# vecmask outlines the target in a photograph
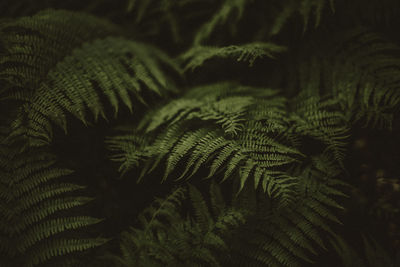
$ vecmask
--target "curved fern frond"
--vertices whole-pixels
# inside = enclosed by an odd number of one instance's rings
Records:
[[[73,171],[66,169],[61,169],[55,166],[55,159],[52,155],[39,150],[31,150],[16,154],[17,149],[11,147],[8,155],[2,153],[10,149],[4,143],[0,162],[1,173],[0,178],[1,183],[0,192],[1,203],[0,208],[0,230],[2,237],[0,244],[0,253],[8,259],[10,263],[25,267],[38,265],[49,261],[56,257],[93,248],[101,245],[109,240],[102,238],[88,238],[76,239],[67,235],[81,228],[99,223],[103,220],[86,216],[78,216],[66,213],[73,208],[84,205],[94,199],[71,194],[85,187],[61,181]]]
[[[194,44],[195,46],[199,45],[211,35],[214,30],[218,25],[225,24],[230,16],[235,15],[235,20],[239,20],[242,16],[246,5],[253,0],[225,0],[222,4],[219,10],[214,14],[210,20],[203,24],[196,34],[194,40]],[[236,12],[236,14],[233,13]]]
[[[397,55],[399,46],[386,40],[376,33],[370,30],[362,28],[356,28],[344,32],[340,31],[329,38],[327,42],[318,44],[321,48],[319,53],[303,51],[307,58],[302,59],[291,79],[298,79],[300,84],[295,85],[315,96],[332,96],[336,98],[346,121],[352,124],[359,122],[365,127],[369,126],[379,128],[391,129],[394,115],[400,108],[400,96],[397,89],[399,84],[398,73],[399,59]]]
[[[330,8],[333,12],[335,10],[334,5],[335,0],[303,0],[299,1],[295,0],[290,0],[288,1],[284,1],[284,6],[279,15],[277,15],[273,24],[270,31],[270,35],[276,35],[281,31],[283,27],[290,17],[299,12],[303,20],[303,32],[308,28],[309,20],[313,17],[309,14],[314,13],[315,18],[314,19],[314,24],[316,28],[320,24],[321,18],[323,12],[327,2],[329,2]]]
[[[174,87],[169,83],[167,78],[160,69],[160,62],[174,67],[172,60],[155,48],[121,38],[109,37],[105,39],[100,39],[93,42],[84,44],[81,48],[74,50],[71,55],[66,57],[49,72],[45,81],[40,86],[31,100],[21,108],[21,112],[14,124],[14,137],[26,134],[30,137],[37,138],[38,142],[50,143],[52,138],[52,129],[50,121],[61,127],[67,132],[67,114],[71,114],[86,124],[89,120],[86,114],[88,110],[93,114],[95,121],[101,116],[106,119],[104,97],[113,108],[116,116],[121,102],[132,112],[134,98],[144,102],[142,97],[143,85],[151,91],[160,95],[167,91],[174,91]]]
[[[0,25],[1,41],[4,47],[4,54],[2,53],[0,59],[0,78],[12,84],[18,88],[6,93],[10,97],[26,100],[29,98],[36,88],[46,77],[48,72],[60,61],[74,49],[80,46],[84,43],[99,38],[104,38],[111,35],[122,35],[121,30],[115,25],[107,21],[88,14],[63,10],[50,10],[41,11],[33,16],[23,17],[4,23]]]
[[[284,52],[287,48],[272,43],[260,42],[254,42],[249,44],[239,45],[234,45],[222,47],[200,46],[195,46],[191,48],[180,56],[180,58],[185,64],[184,71],[189,69],[193,70],[203,65],[205,61],[214,58],[232,58],[238,61],[244,61],[249,63],[249,66],[252,66],[257,59],[265,57],[275,58],[275,54]]]
[[[244,226],[239,228],[231,240],[232,260],[233,266],[241,266],[247,264],[254,266],[304,266],[305,262],[314,263],[313,259],[321,249],[327,249],[326,241],[337,236],[330,224],[341,224],[334,212],[335,209],[344,209],[335,199],[343,194],[337,189],[336,180],[329,176],[329,180],[324,179],[329,173],[321,171],[311,164],[309,172],[306,167],[301,173],[292,173],[299,176],[298,190],[313,180],[313,186],[307,185],[309,191],[297,190],[296,201],[284,207],[264,198],[259,198],[257,192],[250,185],[245,187],[241,193],[234,201],[234,207],[249,207],[250,216]],[[257,205],[249,205],[249,200],[257,203]],[[337,164],[335,170],[340,170]]]
[[[343,162],[345,155],[349,129],[346,125],[346,120],[342,113],[335,110],[339,102],[330,99],[322,102],[319,97],[307,96],[298,98],[294,113],[291,117],[295,122],[295,126],[292,130],[299,135],[308,136],[312,137],[316,140],[323,142],[326,146],[326,150],[332,152],[335,159],[339,162]]]
[[[227,246],[222,238],[245,221],[242,215],[239,211],[225,209],[215,216],[215,219],[211,216],[206,203],[201,193],[194,186],[190,185],[188,187],[189,194],[186,196],[186,189],[182,187],[177,189],[169,196],[163,200],[161,199],[156,200],[157,204],[146,209],[141,218],[143,229],[137,229],[132,227],[129,232],[123,232],[121,243],[120,242],[122,257],[112,254],[111,259],[122,264],[122,266],[155,266],[201,266],[205,265],[210,266],[221,266],[219,256],[216,252],[227,252]],[[192,220],[190,211],[187,218],[184,214],[188,211],[182,212],[180,206],[183,199],[189,197],[192,204],[194,215]]]
[[[121,234],[122,239],[120,244],[122,256],[116,255],[107,256],[115,262],[119,262],[123,266],[163,266],[221,266],[222,259],[220,253],[226,253],[228,248],[224,240],[225,236],[229,234],[236,228],[243,224],[245,219],[242,213],[238,210],[225,207],[217,214],[211,216],[207,204],[199,190],[192,185],[188,185],[188,194],[186,194],[186,189],[182,187],[177,189],[170,195],[164,199],[160,199],[156,200],[156,204],[149,207],[145,211],[140,217],[142,222],[143,230],[131,227],[130,231],[127,231]],[[189,211],[181,209],[181,202],[188,197],[193,209],[193,214]],[[214,190],[211,191],[211,197],[215,199],[217,196],[213,193],[218,186],[214,185]]]
[[[231,87],[230,92],[224,84],[217,84],[213,86],[194,88],[181,98],[173,101],[148,114],[139,125],[139,132],[143,129],[147,129],[147,134],[158,133],[142,147],[136,147],[132,159],[128,159],[127,150],[124,157],[116,150],[120,158],[126,157],[122,163],[124,171],[130,169],[128,162],[137,162],[139,157],[144,161],[140,178],[165,163],[164,180],[173,173],[179,179],[192,177],[203,167],[209,168],[209,177],[217,176],[221,171],[223,175],[222,181],[237,174],[240,184],[238,192],[243,188],[249,178],[253,179],[255,187],[261,187],[270,197],[279,198],[289,202],[293,200],[293,194],[298,178],[289,174],[287,170],[292,166],[299,164],[307,155],[299,150],[301,143],[301,135],[320,141],[326,150],[342,152],[341,140],[345,137],[340,124],[336,121],[338,114],[325,112],[319,109],[331,107],[327,104],[314,105],[312,113],[302,114],[302,109],[294,109],[292,118],[288,115],[286,98],[274,95],[274,90],[246,87]],[[232,125],[232,118],[241,123],[240,131],[231,132],[232,127],[227,128],[225,124]],[[128,138],[123,136],[109,139],[116,143],[122,138]],[[222,111],[219,116],[214,115],[216,107]],[[248,92],[255,95],[259,94],[257,99],[247,96]],[[313,122],[302,123],[303,116]],[[215,124],[207,123],[210,118]],[[180,173],[175,173],[179,169],[184,170]],[[127,146],[121,142],[120,147]],[[213,93],[207,90],[215,89]]]

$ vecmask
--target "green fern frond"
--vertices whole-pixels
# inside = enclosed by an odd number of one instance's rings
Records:
[[[171,126],[175,123],[194,119],[198,119],[206,121],[212,121],[221,126],[227,134],[231,134],[236,135],[238,131],[242,128],[242,116],[247,111],[254,101],[253,97],[240,96],[242,90],[244,91],[250,88],[243,87],[229,83],[219,83],[214,85],[210,85],[206,87],[202,86],[190,89],[187,94],[176,100],[171,101],[166,105],[151,113],[140,122],[139,129],[146,127],[146,132],[153,131],[164,126]],[[207,94],[209,90],[213,90],[211,94]]]
[[[275,58],[275,54],[284,52],[287,48],[272,43],[260,42],[254,42],[249,44],[239,45],[234,45],[222,47],[196,46],[191,48],[180,56],[180,58],[185,64],[184,71],[189,69],[193,70],[203,65],[205,61],[214,58],[232,58],[238,61],[244,61],[249,63],[249,66],[252,66],[257,59],[265,57]]]
[[[336,189],[335,180],[321,180],[327,174],[320,172],[310,172],[306,171],[300,174],[292,173],[300,178],[299,186],[303,186],[307,179],[313,179],[315,182],[311,193],[304,195],[299,191],[301,197],[297,195],[296,200],[285,206],[275,204],[267,199],[259,198],[256,190],[248,184],[234,202],[234,206],[242,206],[244,200],[244,206],[250,208],[250,214],[246,224],[238,229],[235,238],[231,239],[232,259],[233,266],[241,266],[251,262],[252,266],[304,266],[305,262],[314,263],[313,259],[320,249],[327,249],[326,236],[332,239],[338,237],[329,223],[337,224],[341,223],[335,214],[334,209],[344,209],[335,199],[341,192]],[[254,200],[258,205],[248,205],[249,198]]]
[[[214,216],[217,216],[225,209],[226,205],[225,201],[222,195],[221,189],[220,188],[216,183],[215,181],[212,181],[210,185],[210,196],[211,210]]]
[[[179,218],[179,213],[177,209],[182,203],[182,202],[186,197],[186,189],[182,187],[178,187],[170,194],[164,199],[156,199],[154,204],[145,210],[139,217],[139,219],[145,228],[145,231],[162,230],[167,230],[168,225],[173,224],[176,219],[177,221],[177,215]],[[160,219],[164,219],[168,224],[160,224]],[[164,227],[161,229],[158,227],[162,225]]]
[[[160,95],[167,91],[174,91],[173,87],[160,69],[160,63],[165,63],[170,66],[174,66],[173,62],[160,51],[153,47],[148,47],[136,42],[120,38],[107,37],[107,38],[84,44],[81,48],[74,50],[71,55],[66,57],[50,71],[46,79],[41,85],[31,100],[23,106],[20,115],[14,123],[14,137],[26,134],[30,137],[36,137],[44,143],[51,142],[52,136],[51,121],[67,131],[67,114],[71,114],[86,124],[89,120],[86,113],[89,110],[97,121],[99,114],[106,119],[103,97],[107,98],[116,115],[121,101],[131,112],[133,108],[132,99],[137,99],[143,102],[142,96],[143,84],[151,91]]]
[[[225,24],[230,16],[234,15],[236,20],[240,20],[243,14],[245,7],[248,3],[253,0],[225,0],[222,4],[219,10],[214,14],[210,20],[203,24],[196,34],[194,40],[194,46],[199,45],[205,41],[212,33],[216,27],[222,24]],[[238,14],[234,14],[235,11]]]
[[[341,112],[337,111],[336,107],[338,103],[336,101],[329,99],[325,101],[321,101],[318,97],[307,96],[305,97],[299,97],[300,100],[295,108],[295,112],[291,117],[295,124],[293,131],[299,135],[310,136],[326,145],[326,151],[331,151],[334,157],[339,162],[343,162],[345,155],[349,129],[346,124],[346,120]]]
[[[189,184],[188,188],[190,200],[194,211],[194,218],[192,219],[190,213],[186,216],[178,211],[184,198],[189,197],[185,194],[186,189],[182,187],[177,189],[169,196],[163,200],[161,199],[155,201],[158,208],[151,208],[146,209],[142,216],[142,220],[143,230],[133,228],[128,232],[122,233],[121,248],[122,256],[111,255],[111,259],[122,264],[122,266],[153,266],[221,266],[217,252],[222,252],[227,250],[227,246],[223,240],[223,236],[242,223],[244,219],[240,212],[232,210],[225,210],[215,216],[215,221],[211,216],[206,203],[201,193],[193,186]]]
[[[1,41],[5,50],[1,55],[0,64],[0,79],[7,81],[15,86],[20,87],[24,94],[20,96],[20,92],[14,91],[8,92],[9,97],[21,98],[26,101],[36,88],[46,77],[48,72],[60,61],[74,49],[80,46],[84,43],[99,38],[104,38],[111,35],[122,35],[118,27],[107,21],[85,13],[74,12],[63,10],[53,10],[51,9],[42,11],[31,17],[23,17],[4,23],[0,25]]]
[[[140,162],[147,158],[147,157],[151,155],[151,152],[145,149],[149,142],[149,138],[145,136],[129,131],[130,132],[123,135],[119,135],[108,138],[105,141],[106,147],[111,151],[116,153],[109,158],[113,161],[121,163],[119,170],[122,176],[133,168],[139,166]]]
[[[70,239],[66,236],[62,238],[59,234],[74,231],[80,228],[99,223],[103,220],[86,216],[77,216],[59,215],[61,211],[67,211],[75,207],[81,206],[94,199],[88,197],[70,196],[70,193],[81,190],[83,186],[57,181],[71,174],[72,170],[56,168],[54,156],[39,150],[30,150],[20,153],[15,153],[4,157],[3,152],[7,152],[7,147],[3,148],[0,163],[1,172],[0,177],[1,185],[0,190],[1,206],[0,233],[7,242],[0,242],[0,252],[11,260],[17,262],[19,258],[24,257],[19,266],[35,266],[58,256],[65,255],[77,251],[82,251],[105,243],[108,239],[84,239],[80,240]],[[62,248],[52,245],[65,244]]]
[[[191,89],[182,98],[174,100],[150,113],[139,123],[139,131],[144,128],[147,133],[157,132],[152,141],[137,150],[129,160],[127,153],[123,156],[117,151],[119,157],[125,157],[122,169],[129,169],[129,162],[137,162],[136,155],[147,161],[142,167],[142,173],[140,178],[165,163],[165,169],[163,181],[174,172],[183,164],[183,172],[177,175],[177,180],[192,177],[202,167],[209,167],[209,178],[223,172],[222,182],[237,173],[240,181],[239,193],[249,178],[254,179],[256,187],[260,186],[271,197],[286,199],[285,201],[291,201],[297,178],[287,173],[286,169],[294,164],[298,164],[306,155],[299,150],[298,132],[292,129],[301,129],[305,135],[318,140],[320,136],[311,131],[306,131],[301,128],[300,120],[288,119],[286,98],[275,96],[273,90],[223,84],[215,84],[214,86],[200,87]],[[314,130],[318,132],[325,122],[333,123],[320,116],[309,117],[316,125]],[[258,98],[250,97],[246,95],[256,94]],[[331,143],[326,142],[326,147],[330,149]],[[300,114],[302,110],[297,110],[295,114]],[[206,124],[210,120],[216,124]],[[115,137],[116,140],[127,137]],[[240,128],[234,125],[241,123]],[[336,118],[335,112],[331,120]],[[317,123],[319,119],[324,121]]]
[[[212,218],[207,206],[200,191],[193,186],[189,184],[189,194],[191,202],[193,206],[195,218],[196,222],[199,224],[200,228],[204,231],[208,230],[211,226],[213,222],[212,223]]]
[[[335,0],[303,0],[299,1],[293,0],[284,1],[284,6],[279,15],[277,15],[273,24],[270,31],[270,35],[275,35],[279,33],[282,29],[285,24],[294,14],[299,13],[303,20],[303,32],[308,28],[309,20],[313,17],[309,14],[313,12],[315,17],[314,22],[315,27],[319,26],[321,21],[321,17],[327,2],[329,2],[330,8],[333,12],[335,11],[334,4]]]
[[[347,31],[340,31],[330,37],[327,42],[322,42],[318,44],[321,48],[319,53],[304,51],[308,58],[302,58],[294,77],[290,78],[298,79],[301,83],[295,85],[313,95],[324,97],[328,95],[336,98],[346,121],[351,124],[360,122],[365,127],[372,127],[382,129],[391,129],[394,117],[400,106],[400,98],[397,88],[399,83],[398,78],[398,71],[399,59],[397,55],[399,48],[396,44],[389,42],[373,31],[363,28],[355,28]]]

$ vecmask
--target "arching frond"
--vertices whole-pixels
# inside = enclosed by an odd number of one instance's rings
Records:
[[[302,172],[296,174],[300,177],[299,188],[313,180],[313,186],[308,186],[308,192],[299,189],[296,201],[283,207],[267,199],[259,198],[256,191],[250,186],[246,186],[234,202],[234,206],[247,207],[250,214],[246,224],[238,228],[234,238],[230,239],[232,252],[232,266],[250,265],[255,266],[303,266],[307,263],[313,263],[314,256],[327,247],[326,240],[338,236],[329,223],[341,224],[336,215],[334,209],[344,209],[337,201],[337,197],[343,195],[336,185],[336,180],[330,177],[328,181],[324,178],[330,174],[316,169],[315,165],[311,165],[309,170],[301,168]],[[249,198],[253,201],[258,205],[249,205]],[[340,169],[336,164],[336,170]]]
[[[295,112],[292,116],[292,119],[296,122],[293,131],[300,135],[313,137],[315,139],[326,144],[326,150],[329,150],[337,161],[342,162],[345,156],[348,134],[349,130],[345,123],[346,121],[342,113],[338,111],[334,111],[334,107],[339,103],[331,100],[321,101],[318,97],[307,96],[299,98]]]
[[[164,180],[173,173],[179,179],[192,177],[202,168],[209,168],[209,177],[222,175],[222,181],[237,175],[240,182],[238,193],[251,178],[256,188],[261,187],[268,196],[288,202],[293,201],[294,193],[298,178],[287,172],[288,169],[301,163],[309,152],[311,157],[313,152],[306,147],[302,148],[304,152],[300,150],[303,141],[301,136],[320,142],[321,152],[325,151],[332,152],[339,161],[343,160],[343,155],[347,130],[343,125],[340,113],[328,110],[336,108],[330,101],[320,103],[315,99],[306,104],[299,102],[299,107],[293,106],[292,116],[288,111],[288,103],[284,97],[275,96],[272,90],[238,86],[227,89],[226,84],[215,84],[214,87],[193,88],[184,96],[165,105],[148,114],[140,124],[140,129],[147,129],[147,133],[155,133],[153,141],[149,140],[148,144],[136,149],[135,155],[146,161],[143,165],[140,178],[165,163]],[[134,155],[131,160],[125,151],[123,166],[125,170],[130,168],[128,162],[137,160]],[[241,123],[240,131],[231,132],[233,119]],[[214,125],[206,123],[210,120],[215,121]],[[246,95],[258,95],[257,99]],[[123,137],[115,137],[116,142]],[[207,90],[214,88],[213,92]],[[213,111],[220,109],[218,113]]]
[[[66,169],[62,169],[55,166],[55,156],[39,150],[32,150],[21,153],[14,153],[18,150],[3,143],[0,164],[0,197],[1,201],[0,210],[0,231],[1,235],[0,250],[3,259],[22,267],[35,266],[42,264],[56,257],[100,246],[108,240],[104,238],[75,238],[68,235],[84,227],[99,223],[102,219],[65,213],[75,207],[84,205],[93,199],[89,197],[78,196],[72,193],[85,188],[81,186],[62,181],[63,177],[69,176],[73,171]]]
[[[225,24],[230,16],[234,15],[236,20],[238,20],[242,17],[246,4],[253,0],[225,0],[222,4],[219,10],[214,14],[210,20],[203,24],[196,34],[194,40],[194,45],[199,45],[207,39],[218,25]]]
[[[156,205],[149,207],[140,218],[144,229],[140,229],[132,228],[128,231],[122,234],[121,247],[122,256],[112,255],[111,259],[120,263],[124,266],[131,266],[133,263],[136,266],[185,266],[189,265],[194,266],[200,266],[204,265],[215,266],[221,266],[219,258],[218,252],[227,252],[227,246],[224,241],[223,237],[244,222],[243,215],[238,211],[231,209],[224,209],[214,217],[211,216],[206,203],[201,193],[193,185],[188,185],[189,193],[187,197],[185,188],[179,188],[166,198],[156,200]],[[194,214],[193,219],[189,213],[187,218],[181,211],[180,206],[182,201],[189,196],[193,208]],[[213,198],[214,193],[210,193]]]
[[[272,43],[253,42],[248,44],[240,45],[234,45],[222,47],[200,46],[195,46],[191,48],[179,57],[185,62],[185,70],[191,69],[192,70],[203,65],[205,61],[214,58],[232,58],[238,61],[245,61],[249,63],[249,66],[252,66],[255,61],[259,58],[267,57],[271,58],[275,58],[275,54],[283,52],[287,49],[286,48]]]
[[[104,105],[108,104],[114,108],[115,115],[117,114],[121,101],[131,112],[133,108],[132,100],[137,99],[144,102],[142,96],[143,84],[149,90],[160,95],[167,91],[175,90],[161,70],[159,64],[163,62],[173,67],[172,61],[160,51],[153,47],[149,47],[139,43],[121,38],[110,37],[105,39],[97,40],[91,43],[87,43],[80,48],[75,50],[48,73],[47,78],[42,83],[31,100],[23,106],[18,118],[14,123],[14,135],[19,136],[25,134],[33,138],[38,138],[40,142],[51,142],[52,136],[52,122],[66,130],[67,114],[71,114],[86,124],[89,120],[87,111],[93,114],[96,121],[99,116],[106,118]],[[103,97],[107,99],[109,103],[104,103]]]
[[[365,126],[375,127],[381,129],[391,129],[394,115],[399,109],[400,98],[398,91],[398,71],[399,59],[397,55],[399,48],[396,44],[389,42],[371,30],[360,28],[356,28],[351,30],[338,32],[331,37],[327,43],[319,44],[322,51],[318,53],[312,52],[304,52],[308,58],[301,59],[301,63],[297,67],[297,72],[293,78],[300,81],[299,87],[315,96],[334,96],[337,100],[345,119],[350,123],[359,122]]]
[[[79,47],[84,43],[99,38],[104,38],[111,35],[122,35],[121,30],[115,25],[105,20],[83,13],[74,12],[63,10],[56,10],[48,9],[40,12],[33,16],[23,17],[4,23],[0,25],[1,41],[5,50],[0,59],[0,78],[5,80],[24,91],[20,92],[14,90],[7,93],[8,96],[28,100],[38,85],[46,78],[47,74],[58,62],[71,53],[73,49]]]
[[[303,0],[299,1],[293,0],[286,1],[282,1],[284,6],[281,11],[279,15],[276,16],[275,20],[270,32],[271,36],[279,33],[289,18],[290,18],[296,13],[300,14],[303,20],[303,32],[307,29],[310,19],[313,18],[315,27],[317,27],[320,23],[322,14],[327,3],[328,2],[332,11],[334,11],[334,4],[335,0]],[[315,17],[310,16],[312,12]]]

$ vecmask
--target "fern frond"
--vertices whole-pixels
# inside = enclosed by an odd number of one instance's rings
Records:
[[[205,61],[214,58],[232,58],[238,61],[244,61],[249,63],[251,67],[258,58],[268,57],[273,59],[275,58],[275,54],[284,52],[287,48],[272,43],[260,42],[252,42],[252,43],[241,45],[234,45],[222,47],[200,46],[195,46],[191,48],[180,56],[180,58],[185,64],[184,70],[193,70],[203,65]]]
[[[228,18],[234,14],[235,20],[240,20],[243,14],[245,7],[251,0],[225,0],[222,4],[219,10],[214,14],[210,20],[203,24],[196,34],[194,40],[194,45],[199,45],[207,39],[212,33],[216,27],[227,22]],[[237,11],[237,14],[233,13]]]
[[[48,9],[40,12],[33,16],[22,17],[0,25],[1,41],[5,50],[1,55],[0,64],[0,79],[5,80],[21,89],[23,94],[21,97],[21,92],[12,91],[7,93],[11,97],[16,97],[27,101],[36,88],[46,77],[48,72],[60,61],[74,49],[80,46],[84,43],[99,38],[104,38],[111,35],[122,35],[118,27],[107,21],[85,13],[74,12],[63,10],[56,10]]]
[[[186,189],[182,187],[177,189],[169,196],[163,200],[161,199],[155,201],[158,208],[151,208],[146,209],[141,218],[143,230],[133,228],[128,232],[122,233],[121,247],[122,257],[114,255],[111,257],[114,261],[119,262],[124,266],[131,266],[133,263],[136,266],[163,266],[167,265],[176,266],[221,266],[217,252],[224,252],[228,249],[223,237],[243,222],[244,218],[239,211],[231,210],[225,210],[215,216],[215,221],[211,216],[206,203],[201,193],[193,186],[189,184],[188,188],[190,200],[194,211],[194,218],[192,219],[190,213],[188,218],[179,211],[181,203],[186,196]]]
[[[173,67],[173,62],[160,51],[153,47],[148,47],[136,42],[120,38],[109,37],[91,43],[87,43],[80,48],[73,51],[71,55],[66,57],[49,72],[46,79],[41,85],[31,100],[23,106],[19,116],[14,123],[14,136],[26,134],[30,137],[37,137],[41,142],[50,143],[53,136],[50,121],[61,127],[67,132],[67,124],[66,114],[70,114],[88,124],[87,110],[91,112],[96,121],[100,115],[106,119],[104,104],[101,99],[105,97],[113,108],[116,116],[121,102],[132,112],[133,106],[132,99],[138,99],[143,102],[142,96],[143,84],[151,91],[160,95],[167,91],[174,91],[173,87],[160,69],[160,63],[165,63]]]
[[[303,184],[307,179],[312,179],[316,182],[311,193],[304,195],[298,190],[301,196],[297,195],[296,200],[285,206],[275,204],[267,199],[258,198],[256,190],[248,184],[234,202],[234,206],[242,206],[241,202],[248,203],[250,197],[257,205],[243,204],[247,207],[252,207],[247,223],[238,229],[236,238],[231,239],[232,259],[233,266],[240,266],[251,262],[252,266],[304,266],[304,262],[314,263],[313,258],[320,249],[326,249],[326,236],[332,239],[338,237],[330,225],[329,220],[334,224],[341,223],[335,214],[333,209],[344,208],[333,199],[336,195],[337,190],[334,182],[327,182],[320,179],[327,174],[320,172],[310,172],[306,171],[300,174],[292,173],[300,178],[299,186]]]
[[[315,96],[332,96],[336,98],[346,121],[351,124],[359,123],[366,127],[372,127],[382,129],[391,129],[394,116],[399,109],[400,103],[400,97],[398,91],[398,71],[399,59],[397,55],[399,46],[385,39],[375,32],[368,29],[358,27],[347,31],[340,31],[330,37],[327,42],[318,43],[319,48],[317,53],[305,51],[301,53],[308,58],[302,58],[296,74],[291,79],[298,79],[301,83],[295,85]]]
[[[182,200],[186,198],[186,189],[182,187],[178,187],[170,194],[164,199],[156,199],[154,204],[145,210],[139,217],[139,219],[145,228],[145,231],[162,230],[167,230],[168,228],[157,228],[161,225],[164,225],[164,227],[173,224],[176,219],[177,221],[177,215],[179,218],[179,213],[176,209],[182,204]],[[160,219],[164,219],[168,224],[160,224]]]
[[[309,14],[313,12],[315,17],[314,20],[314,25],[315,27],[319,26],[321,19],[322,14],[326,5],[326,2],[329,2],[330,8],[333,12],[335,10],[334,5],[335,0],[303,0],[299,1],[293,0],[284,1],[285,6],[284,6],[279,15],[277,15],[273,24],[270,31],[270,35],[275,35],[279,33],[282,29],[285,24],[288,20],[290,18],[296,13],[300,14],[303,20],[303,31],[307,31],[306,30],[308,26],[309,20],[313,17]]]
[[[196,222],[199,224],[200,228],[204,231],[208,230],[211,226],[213,222],[212,223],[212,218],[210,213],[209,212],[207,205],[204,200],[202,195],[198,189],[193,186],[189,184],[189,195],[193,206],[195,217]]]
[[[272,90],[225,84],[217,84],[213,86],[192,88],[182,98],[174,100],[150,113],[139,123],[139,130],[144,128],[147,133],[157,132],[153,141],[138,150],[151,152],[146,156],[147,162],[143,165],[141,178],[165,162],[166,166],[163,181],[184,164],[182,172],[176,176],[178,180],[185,177],[189,178],[196,174],[201,167],[209,166],[209,177],[215,176],[219,172],[223,172],[222,182],[238,173],[240,178],[239,193],[249,178],[254,179],[256,187],[260,186],[269,196],[289,200],[297,179],[284,171],[289,165],[298,164],[305,155],[297,149],[296,134],[290,131],[292,124],[287,118],[287,102],[283,97],[275,96],[276,92]],[[136,160],[133,155],[131,160],[126,158],[122,164],[128,168],[128,162]],[[134,155],[143,156],[142,152],[138,152]],[[209,120],[215,124],[206,124]],[[129,157],[126,152],[124,157]]]
[[[217,216],[225,209],[226,205],[225,201],[223,198],[222,193],[220,188],[216,183],[215,181],[212,181],[210,185],[210,195],[211,209],[214,216]]]
[[[349,129],[346,124],[346,120],[341,112],[334,110],[338,102],[330,100],[322,101],[317,97],[307,97],[299,97],[299,99],[305,99],[299,101],[295,110],[295,114],[291,115],[295,125],[293,131],[299,135],[310,136],[326,145],[326,151],[331,151],[334,157],[338,162],[342,162],[344,160]]]
[[[60,212],[64,212],[83,205],[94,199],[87,197],[71,196],[70,194],[84,188],[83,186],[62,182],[63,177],[70,175],[73,171],[55,167],[55,161],[52,155],[40,150],[30,150],[20,153],[14,148],[12,154],[4,158],[3,152],[8,151],[6,146],[1,155],[0,165],[1,171],[0,177],[1,185],[0,190],[1,206],[0,233],[7,242],[0,242],[0,252],[12,261],[20,262],[20,266],[35,266],[58,256],[69,254],[76,251],[81,251],[104,244],[108,240],[104,238],[96,239],[85,239],[77,240],[69,238],[66,234],[84,227],[99,223],[102,219],[83,216],[60,215]]]
[[[105,141],[106,147],[111,151],[116,153],[109,158],[113,161],[121,163],[119,170],[122,176],[127,172],[133,168],[139,166],[140,162],[150,155],[151,152],[145,149],[149,142],[148,137],[129,131],[129,134],[119,135],[108,138]]]

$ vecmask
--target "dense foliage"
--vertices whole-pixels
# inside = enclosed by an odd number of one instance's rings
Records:
[[[396,31],[400,24],[400,2],[393,0],[111,0],[90,1],[23,0],[0,2],[0,267],[57,266],[172,266],[295,266],[400,267],[400,119],[400,40]]]

